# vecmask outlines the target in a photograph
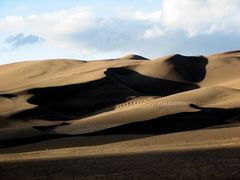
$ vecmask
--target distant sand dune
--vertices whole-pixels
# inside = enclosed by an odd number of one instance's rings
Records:
[[[187,149],[193,153],[195,149],[207,149],[222,148],[231,149],[236,152],[233,148],[239,148],[240,130],[240,50],[207,56],[185,56],[177,54],[151,60],[141,56],[132,54],[115,59],[87,61],[63,59],[32,61],[1,65],[0,70],[0,169],[1,162],[8,161],[24,160],[29,161],[35,158],[60,158],[68,156],[74,158],[122,155],[132,157],[131,153],[146,153],[146,163],[155,152],[160,153],[164,150],[168,152]],[[228,166],[236,169],[235,163]],[[34,151],[25,154],[26,151]],[[6,172],[9,166],[5,166]],[[17,152],[21,154],[13,154]]]

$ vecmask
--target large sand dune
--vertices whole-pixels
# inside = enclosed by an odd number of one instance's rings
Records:
[[[62,59],[22,62],[4,65],[0,65],[0,176],[2,168],[6,170],[3,178],[14,178],[14,175],[9,176],[7,172],[11,171],[7,166],[16,161],[33,161],[46,159],[67,157],[76,158],[103,156],[114,157],[118,155],[130,157],[134,153],[144,153],[144,160],[148,162],[148,153],[150,160],[154,153],[169,152],[178,152],[186,150],[193,152],[197,149],[204,149],[203,155],[208,151],[215,149],[223,148],[226,156],[230,152],[237,153],[236,148],[240,148],[240,50],[207,56],[185,56],[177,54],[151,60],[137,55],[129,55],[116,59],[89,61]],[[171,174],[162,176],[152,174],[148,172],[149,177],[171,178]],[[240,168],[240,158],[228,167]],[[135,176],[131,174],[130,178],[141,178],[141,173],[138,169]],[[231,177],[240,178],[239,173],[233,171]],[[121,175],[117,174],[117,178],[127,177],[124,170]],[[30,172],[21,177],[22,179],[33,176]],[[137,164],[138,156],[134,156],[133,166]],[[213,172],[215,180],[221,177]],[[197,173],[190,173],[189,177],[195,177]],[[204,178],[204,174],[198,174],[200,178]],[[200,163],[207,164],[207,159]],[[228,170],[220,167],[220,171]],[[100,178],[106,178],[109,176],[100,176]],[[95,168],[89,164],[88,168]],[[165,154],[163,159],[167,161]],[[114,178],[112,173],[109,177]],[[191,154],[191,158],[196,157]],[[214,166],[210,167],[214,171]],[[235,156],[239,157],[239,153]]]

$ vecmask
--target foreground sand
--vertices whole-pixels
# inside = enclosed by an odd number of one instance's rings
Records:
[[[234,51],[205,57],[201,56],[191,57],[179,55],[174,55],[152,60],[136,55],[131,55],[116,59],[86,62],[75,60],[53,60],[24,62],[4,65],[0,66],[0,137],[0,176],[4,179],[64,179],[68,178],[75,179],[83,178],[90,179],[154,179],[240,179],[240,70],[240,51]]]
[[[240,179],[239,171],[240,167],[240,140],[239,133],[240,127],[231,127],[229,128],[217,128],[168,134],[166,135],[114,135],[106,136],[78,137],[54,140],[17,147],[16,148],[4,149],[5,153],[0,156],[0,174],[3,179],[101,179],[197,179]],[[30,151],[22,153],[23,150]]]
[[[0,163],[1,173],[1,177],[4,179],[183,179],[224,179],[239,180],[239,152],[240,148],[219,148],[213,149],[207,149],[183,151],[179,150],[178,151],[158,152],[126,154],[106,156],[77,157],[71,158],[71,157],[35,160],[12,162],[4,162]]]

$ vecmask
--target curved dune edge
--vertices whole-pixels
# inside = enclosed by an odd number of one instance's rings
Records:
[[[11,146],[24,146],[38,140],[45,142],[54,137],[71,139],[84,137],[71,137],[79,135],[100,138],[107,135],[115,137],[129,135],[129,139],[138,134],[158,134],[160,138],[166,134],[176,133],[182,131],[188,131],[192,134],[195,130],[217,126],[234,126],[240,122],[240,51],[235,51],[207,56],[185,56],[177,54],[152,60],[136,55],[129,55],[116,59],[92,61],[68,60],[59,59],[57,60],[33,61],[1,65],[0,70],[0,147],[6,149]],[[224,137],[218,145],[224,144]],[[220,127],[218,132],[226,130]],[[240,136],[239,133],[234,138]]]
[[[209,129],[194,131],[176,133],[164,135],[156,135],[145,137],[142,135],[135,135],[136,139],[119,142],[115,142],[101,145],[89,146],[81,146],[79,141],[83,143],[89,141],[105,141],[109,138],[106,136],[94,137],[80,138],[82,137],[48,141],[20,147],[13,149],[3,150],[9,154],[4,154],[4,152],[1,152],[0,157],[0,162],[13,161],[32,160],[37,159],[60,158],[69,157],[67,158],[94,156],[116,155],[120,154],[143,153],[171,151],[177,151],[186,150],[191,151],[195,149],[203,149],[226,148],[240,147],[240,139],[239,135],[240,127],[229,127],[231,128]],[[66,143],[64,142],[67,141],[70,143],[78,142],[80,147],[60,148],[55,149],[54,145]],[[15,153],[20,152],[24,149],[30,151],[32,150],[34,152]],[[41,150],[33,149],[37,147],[41,147],[46,149]],[[118,139],[118,135],[112,137],[112,139]],[[9,153],[11,151],[15,154]]]

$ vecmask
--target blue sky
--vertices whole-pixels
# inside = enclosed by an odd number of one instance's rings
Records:
[[[55,58],[66,58],[92,60],[96,59],[113,58],[125,55],[131,53],[139,54],[149,58],[154,58],[165,55],[176,53],[187,55],[199,55],[239,49],[240,35],[240,0],[180,0],[123,0],[119,1],[109,0],[69,0],[65,1],[55,0],[0,0],[0,64],[29,60]]]

